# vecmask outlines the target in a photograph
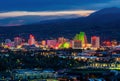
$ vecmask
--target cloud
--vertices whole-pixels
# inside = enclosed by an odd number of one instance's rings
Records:
[[[77,10],[79,11],[75,10],[77,11],[52,11],[40,12],[36,12],[22,11],[16,11],[8,12],[4,12],[0,13],[0,17],[1,19],[6,18],[14,17],[25,16],[59,16],[72,15],[85,16],[87,16],[92,13],[96,11],[92,10]]]

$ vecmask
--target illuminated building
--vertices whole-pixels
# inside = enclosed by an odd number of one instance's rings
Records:
[[[18,37],[15,37],[14,39],[14,43],[15,47],[22,44],[22,38]]]
[[[75,49],[81,49],[82,48],[82,44],[80,40],[76,40],[72,41],[72,48]]]
[[[66,44],[68,44],[68,39],[67,39],[63,37],[59,37],[57,42],[55,46],[55,49],[61,49],[66,48],[66,46],[65,48]]]
[[[65,42],[63,45],[64,48],[70,48],[70,43],[69,42]]]
[[[92,36],[91,39],[91,43],[93,48],[99,48],[100,46],[100,37],[96,36]]]
[[[62,49],[66,49],[70,48],[70,43],[68,42],[63,43],[60,47]]]
[[[51,48],[55,48],[56,43],[57,45],[57,40],[47,40],[47,46]]]
[[[34,36],[30,34],[28,42],[29,45],[35,45],[36,42]]]
[[[55,49],[59,49],[60,48],[62,44],[61,43],[58,43],[55,45]]]
[[[114,40],[112,41],[111,42],[112,46],[117,46],[118,44],[119,43],[115,40]]]
[[[68,41],[70,42],[70,48],[72,48],[72,46],[73,40]]]
[[[7,45],[9,47],[13,46],[12,45],[12,41],[10,39],[6,39],[5,41],[5,45]]]
[[[103,44],[103,46],[111,47],[112,45],[110,41],[104,41]]]
[[[58,39],[58,43],[63,43],[67,42],[67,39],[63,37],[59,37]]]
[[[45,46],[46,45],[46,41],[44,40],[41,41],[42,46]]]
[[[6,44],[13,42],[9,39],[6,39],[5,41],[5,45]]]
[[[78,40],[81,41],[82,47],[86,47],[87,43],[87,38],[85,32],[80,32],[78,35],[77,33],[74,39],[74,40]]]

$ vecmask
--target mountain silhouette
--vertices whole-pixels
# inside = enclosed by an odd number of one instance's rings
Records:
[[[120,40],[120,8],[112,7],[111,8],[107,8],[97,11],[86,17],[75,18],[73,19],[61,19],[41,22],[33,24],[27,25],[7,27],[0,27],[0,33],[4,33],[8,36],[10,37],[14,35],[15,36],[19,34],[20,36],[27,37],[29,33],[30,35],[31,33],[37,37],[37,39],[41,39],[56,38],[60,36],[64,36],[65,37],[70,38],[72,39],[76,33],[80,33],[78,32],[82,31],[86,32],[88,38],[90,39],[91,36],[96,35],[101,37],[101,40],[112,40],[117,39],[115,40]]]

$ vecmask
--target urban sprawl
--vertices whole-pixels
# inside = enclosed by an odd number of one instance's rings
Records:
[[[19,37],[15,37],[13,41],[9,40],[11,39],[6,39],[5,41],[1,43],[0,48],[0,81],[120,81],[120,71],[119,73],[120,67],[120,47],[119,42],[115,40],[111,41],[101,41],[99,36],[92,36],[91,39],[90,44],[88,41],[85,32],[79,32],[81,33],[75,35],[72,40],[62,37],[57,38],[59,39],[52,39],[37,41],[34,35],[30,34],[28,41],[26,42],[23,38]]]

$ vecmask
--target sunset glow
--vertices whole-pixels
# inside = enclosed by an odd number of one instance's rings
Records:
[[[96,11],[92,10],[79,10],[77,11],[56,11],[50,12],[52,11],[38,12],[32,12],[22,11],[18,11],[6,12],[0,13],[0,18],[5,18],[12,17],[25,16],[58,16],[71,15],[85,16],[87,16],[92,13]]]

